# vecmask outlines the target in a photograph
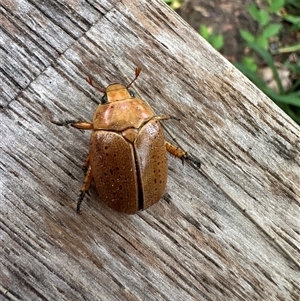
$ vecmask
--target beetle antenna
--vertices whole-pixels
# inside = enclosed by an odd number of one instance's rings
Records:
[[[99,91],[103,93],[107,92],[106,91],[106,89],[101,88],[98,86],[96,86],[94,85],[92,77],[89,76],[87,79],[87,82],[93,87]]]
[[[128,89],[138,77],[141,71],[141,67],[136,67],[135,72],[135,78],[125,87]]]

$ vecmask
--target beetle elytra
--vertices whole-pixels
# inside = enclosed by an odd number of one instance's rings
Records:
[[[89,154],[85,164],[87,171],[77,204],[77,212],[80,213],[80,207],[86,193],[89,189],[92,181],[94,181],[101,198],[111,209],[123,213],[132,214],[149,207],[160,200],[164,193],[167,181],[168,166],[167,159],[167,151],[183,160],[189,160],[200,168],[200,161],[181,149],[165,141],[163,129],[160,121],[174,118],[168,115],[156,115],[148,104],[138,98],[128,89],[139,76],[141,69],[136,67],[134,79],[126,86],[117,83],[109,85],[105,90],[94,85],[92,79],[88,78],[90,84],[104,94],[94,114],[92,122],[68,120],[61,122],[51,121],[58,125],[69,125],[82,130],[92,130]]]

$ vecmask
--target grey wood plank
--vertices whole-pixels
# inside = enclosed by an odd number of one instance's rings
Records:
[[[0,179],[1,224],[0,273],[3,298],[12,299],[9,294],[23,300],[299,300],[299,266],[300,136],[299,127],[229,63],[215,51],[177,15],[161,1],[32,1],[18,0],[1,2],[1,104]],[[86,82],[86,76],[92,76],[96,83],[104,87],[113,82],[128,83],[134,75],[134,67],[142,65],[142,73],[132,88],[160,114],[164,113],[176,116],[182,120],[165,122],[183,147],[203,161],[202,172],[191,165],[169,156],[169,174],[166,194],[161,201],[147,210],[132,216],[122,215],[108,209],[102,202],[94,186],[82,206],[83,214],[78,216],[75,211],[77,197],[84,177],[82,167],[88,151],[90,133],[70,128],[60,128],[50,122],[50,118],[91,120],[101,95]],[[266,230],[268,235],[249,218],[248,213]],[[286,252],[275,243],[282,245]]]

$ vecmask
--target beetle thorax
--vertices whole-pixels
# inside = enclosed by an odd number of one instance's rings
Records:
[[[93,124],[94,130],[101,130],[116,131],[121,132],[128,128],[139,129],[142,125],[153,117],[154,117],[154,113],[152,109],[143,101],[138,98],[129,98],[109,103],[99,105],[94,115]]]

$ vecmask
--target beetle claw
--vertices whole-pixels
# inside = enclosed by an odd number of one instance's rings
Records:
[[[77,206],[76,210],[78,214],[81,214],[82,212],[80,208],[82,202],[85,195],[85,191],[81,191],[80,195],[78,199]]]
[[[50,122],[56,125],[61,126],[66,126],[66,125],[65,121],[59,120],[50,119]]]
[[[180,122],[181,119],[175,116],[170,115],[170,117],[169,115],[170,119],[173,119]]]
[[[68,126],[73,124],[79,121],[71,120],[56,120],[58,121],[51,119],[50,118],[50,122],[56,125],[60,126],[64,126],[68,127]]]
[[[191,162],[199,168],[201,168],[201,164],[202,164],[200,160],[201,159],[199,159],[196,157],[187,153],[182,157],[185,159]]]

